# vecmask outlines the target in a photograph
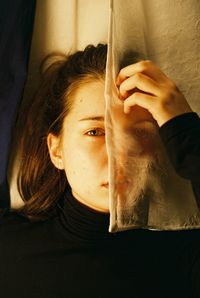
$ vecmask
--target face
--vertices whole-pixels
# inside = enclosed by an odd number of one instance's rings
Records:
[[[74,104],[72,111],[67,116],[64,121],[62,134],[60,139],[52,135],[48,137],[48,143],[51,159],[55,166],[65,171],[67,179],[71,187],[73,196],[82,203],[98,211],[109,213],[109,188],[104,184],[108,182],[108,159],[105,140],[104,113],[105,113],[104,86],[104,81],[95,81],[93,82],[87,83],[78,88],[73,96]],[[97,119],[86,119],[92,117],[100,117]]]
[[[105,108],[104,97],[104,82],[99,81],[97,82],[92,82],[81,86],[76,92],[74,96],[74,107],[70,114],[64,120],[62,139],[60,147],[60,154],[67,179],[71,187],[73,196],[81,202],[90,207],[101,212],[109,212],[108,195],[108,187],[103,186],[108,180],[108,161],[105,143],[104,112]],[[82,120],[85,118],[91,117],[96,116],[103,118],[98,120]]]

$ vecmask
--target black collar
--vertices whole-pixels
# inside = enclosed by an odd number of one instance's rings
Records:
[[[71,189],[67,188],[63,196],[57,204],[60,210],[60,218],[65,229],[73,235],[77,239],[94,243],[95,241],[100,240],[112,238],[113,235],[108,231],[109,227],[110,214],[108,213],[99,212],[87,206],[76,199],[72,194]]]

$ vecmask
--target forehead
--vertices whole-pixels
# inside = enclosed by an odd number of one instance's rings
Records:
[[[105,107],[104,90],[105,84],[104,86],[104,81],[100,81],[88,82],[85,84],[83,84],[76,90],[72,96],[73,98],[73,108],[71,113],[67,116],[68,120],[72,120],[77,121],[82,118],[87,117],[93,116],[101,114],[103,115],[104,113]]]

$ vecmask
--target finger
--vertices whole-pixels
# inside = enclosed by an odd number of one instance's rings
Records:
[[[137,88],[141,90],[142,91],[152,94],[156,96],[160,96],[162,91],[160,86],[158,85],[159,84],[147,76],[141,73],[138,73],[134,75],[123,81],[120,86],[119,91],[120,89],[120,94],[124,97],[126,97],[127,93],[127,91],[129,91],[135,88]]]
[[[131,111],[131,107],[137,105],[148,110],[152,115],[153,116],[154,107],[156,103],[157,99],[157,97],[153,96],[138,92],[136,92],[127,98],[124,102],[124,111],[125,113],[129,113]]]
[[[128,77],[129,77],[139,72],[143,73],[147,75],[159,83],[163,83],[170,80],[152,61],[148,60],[143,60],[133,64],[129,65],[121,69],[117,77],[117,79],[116,84],[119,85]]]

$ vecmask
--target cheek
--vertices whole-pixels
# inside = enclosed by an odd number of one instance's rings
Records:
[[[70,180],[71,179],[75,179],[81,181],[82,179],[87,177],[87,179],[94,179],[97,175],[98,177],[101,170],[102,170],[103,164],[102,147],[98,142],[94,142],[82,143],[82,145],[79,141],[79,145],[75,146],[77,147],[68,145],[68,147],[65,146],[64,151],[64,166],[67,178]]]

